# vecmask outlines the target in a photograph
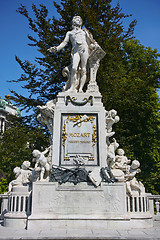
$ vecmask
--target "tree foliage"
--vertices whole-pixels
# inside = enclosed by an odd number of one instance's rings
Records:
[[[157,51],[150,48],[145,48],[139,41],[131,40],[124,43],[125,54],[123,59],[124,63],[124,71],[117,83],[118,84],[114,84],[114,100],[112,104],[112,107],[117,109],[121,119],[121,121],[117,124],[116,129],[117,136],[121,145],[126,151],[127,156],[140,160],[142,172],[140,176],[148,189],[153,192],[156,193],[160,191],[159,187],[160,171],[159,147],[160,139],[160,116],[159,112],[160,106],[157,91],[159,84],[160,71]],[[108,102],[110,98],[109,94],[103,94],[107,97],[106,102]]]
[[[33,3],[32,7],[35,17],[34,19],[31,18],[25,6],[21,5],[18,12],[26,17],[28,21],[30,29],[33,31],[33,36],[29,35],[28,37],[30,41],[29,45],[37,47],[38,51],[41,53],[41,57],[35,58],[35,64],[28,61],[22,61],[16,55],[16,60],[20,65],[24,73],[21,76],[18,80],[14,80],[14,82],[22,82],[24,89],[27,89],[30,94],[29,97],[25,97],[13,91],[12,92],[15,96],[14,100],[23,108],[26,110],[35,109],[38,104],[42,104],[49,99],[53,99],[62,88],[65,80],[61,74],[63,67],[69,65],[70,59],[71,46],[70,45],[58,54],[51,54],[46,50],[53,45],[58,45],[64,38],[66,32],[71,29],[71,21],[74,15],[80,15],[84,20],[84,25],[92,32],[94,37],[106,52],[106,58],[108,63],[102,66],[101,69],[100,80],[103,76],[103,70],[107,65],[106,72],[111,71],[112,74],[116,68],[116,61],[122,58],[121,44],[123,40],[131,37],[135,25],[135,21],[131,23],[127,31],[124,31],[121,20],[129,16],[122,13],[119,5],[113,9],[111,6],[111,0],[101,1],[99,0],[95,1],[81,0],[73,1],[61,1],[62,6],[54,2],[55,7],[62,18],[56,19],[53,15],[52,19],[48,18],[48,11],[44,5],[40,5],[39,10]]]
[[[1,179],[0,177],[0,194],[2,194],[8,191],[8,183],[6,178],[2,177]]]
[[[32,162],[32,152],[34,149],[43,150],[42,147],[43,145],[43,148],[48,147],[49,143],[48,138],[43,132],[41,128],[30,127],[25,124],[24,124],[22,119],[18,119],[15,117],[10,116],[10,123],[15,123],[7,129],[1,138],[0,144],[1,166],[0,172],[3,173],[2,179],[6,178],[8,183],[13,179],[15,178],[13,171],[14,167],[18,166],[20,167],[23,162],[24,161],[28,161]],[[4,183],[4,179],[3,181],[2,186]]]
[[[117,110],[121,120],[116,127],[116,137],[122,148],[126,151],[126,155],[133,159],[137,158],[141,163],[142,172],[141,176],[150,192],[160,192],[159,185],[159,145],[160,141],[159,136],[159,102],[157,92],[159,85],[160,70],[157,51],[143,46],[139,41],[135,40],[133,36],[136,19],[129,24],[128,29],[124,29],[123,20],[131,15],[124,14],[119,4],[115,7],[112,7],[112,0],[61,0],[61,4],[57,4],[54,0],[54,6],[60,15],[59,19],[48,17],[48,10],[43,4],[38,7],[33,3],[32,8],[35,17],[31,18],[25,6],[21,5],[17,12],[26,17],[33,34],[28,36],[30,41],[29,45],[36,47],[41,55],[35,58],[35,62],[23,61],[16,57],[16,60],[21,66],[23,73],[19,79],[15,81],[23,83],[23,88],[28,90],[30,96],[26,97],[13,91],[12,99],[19,104],[22,109],[31,110],[36,111],[36,106],[56,97],[56,95],[62,88],[64,81],[61,75],[62,69],[70,63],[70,55],[71,47],[70,45],[59,53],[55,54],[51,54],[46,50],[53,45],[59,45],[64,38],[66,32],[71,29],[71,21],[74,15],[80,15],[84,21],[85,27],[92,33],[94,38],[105,51],[107,56],[102,60],[98,73],[97,80],[106,110],[109,110],[113,108]]]

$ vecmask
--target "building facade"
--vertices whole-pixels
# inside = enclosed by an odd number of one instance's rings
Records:
[[[11,101],[6,98],[2,99],[2,97],[0,97],[0,134],[3,134],[6,129],[7,125],[7,115],[9,114],[19,117],[21,116],[21,113],[18,107],[14,106],[11,102]]]

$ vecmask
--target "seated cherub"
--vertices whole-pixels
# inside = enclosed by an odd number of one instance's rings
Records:
[[[131,166],[127,165],[131,162],[131,160],[127,160],[129,159],[125,156],[124,155],[124,150],[122,149],[118,149],[117,151],[118,155],[115,156],[115,162],[113,166],[113,168],[120,169],[125,172],[127,171],[127,169]]]
[[[125,175],[126,185],[126,189],[130,196],[132,196],[132,190],[136,190],[140,192],[142,192],[144,189],[144,187],[142,183],[137,181],[136,177],[134,176],[138,173],[142,171],[139,168],[140,164],[138,160],[134,160],[131,165],[126,174]]]
[[[30,162],[28,161],[24,161],[21,166],[21,168],[19,167],[15,167],[13,170],[16,179],[11,181],[9,184],[8,190],[9,190],[10,193],[11,191],[13,186],[18,185],[25,185],[30,182],[31,170],[29,169],[30,167]]]

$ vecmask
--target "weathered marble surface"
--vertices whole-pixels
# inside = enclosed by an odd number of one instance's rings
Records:
[[[59,166],[68,166],[73,167],[73,158],[78,155],[84,158],[85,165],[87,170],[93,170],[97,166],[106,166],[106,154],[105,131],[101,130],[105,128],[105,111],[103,105],[101,101],[101,95],[99,94],[90,95],[89,93],[85,93],[69,94],[64,92],[59,94],[58,93],[56,105],[54,112],[54,122],[53,149],[52,164]]]
[[[50,158],[45,156],[50,150],[51,148],[52,150],[51,146],[49,147],[45,150],[46,151],[40,152],[40,151],[36,149],[32,151],[33,157],[34,157],[32,161],[35,162],[34,171],[31,172],[33,173],[32,175],[33,179],[31,180],[36,181],[34,180],[39,181],[37,180],[42,181],[49,181],[49,176],[51,168],[51,160]]]
[[[45,239],[55,240],[60,239],[71,239],[80,240],[92,239],[90,240],[97,239],[104,239],[108,240],[113,239],[120,239],[125,240],[123,239],[149,240],[159,240],[160,232],[160,221],[156,221],[155,223],[154,221],[154,226],[150,228],[146,228],[146,227],[140,229],[136,228],[132,229],[117,229],[99,228],[98,226],[94,225],[96,227],[92,228],[91,226],[87,226],[87,223],[85,227],[81,228],[80,225],[78,227],[74,227],[74,226],[73,222],[71,227],[70,229],[67,225],[64,229],[60,228],[55,228],[47,229],[44,227],[41,229],[28,229],[26,232],[26,229],[12,228],[6,228],[0,225],[0,239],[6,240],[11,239],[9,240],[16,239],[40,239],[38,240]],[[147,221],[146,224],[147,226]]]
[[[9,192],[11,192],[14,185],[15,186],[20,186],[27,185],[30,181],[30,177],[32,173],[31,169],[30,168],[30,162],[28,161],[24,161],[21,166],[21,168],[19,167],[15,167],[13,170],[16,179],[11,181],[8,188]]]
[[[71,55],[72,59],[71,64],[70,66],[64,68],[62,72],[63,76],[67,76],[68,80],[65,86],[64,87],[64,91],[71,92],[83,92],[83,88],[87,80],[87,74],[89,71],[89,80],[90,80],[89,84],[88,91],[91,92],[99,91],[96,81],[96,76],[99,65],[100,60],[104,57],[105,53],[94,39],[92,35],[86,28],[82,29],[82,20],[80,16],[74,16],[72,22],[72,30],[67,32],[65,38],[62,43],[58,46],[54,46],[48,49],[48,51],[53,52],[57,52],[59,51],[66,46],[69,41],[71,41],[72,45],[72,51]]]
[[[153,223],[151,214],[147,213],[142,214],[139,221],[136,220],[137,216],[133,217],[127,213],[126,206],[126,188],[124,183],[116,183],[110,184],[104,183],[99,187],[96,188],[86,183],[81,183],[76,186],[70,183],[60,185],[56,183],[48,183],[36,182],[33,186],[33,192],[32,213],[28,220],[28,230],[37,228],[41,229],[45,229],[44,228],[49,230],[54,229],[85,229],[124,229],[135,228],[152,227]]]

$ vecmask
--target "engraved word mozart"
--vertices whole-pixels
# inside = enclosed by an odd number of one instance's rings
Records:
[[[71,137],[90,137],[90,133],[69,133],[68,136]]]

